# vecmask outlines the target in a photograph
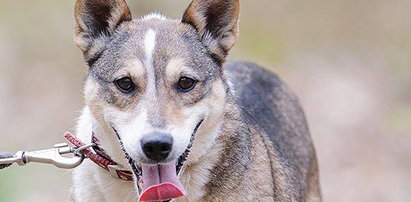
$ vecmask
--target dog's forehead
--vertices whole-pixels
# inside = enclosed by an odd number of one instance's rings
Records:
[[[131,22],[127,23],[123,26],[126,32],[130,34],[130,37],[128,43],[139,47],[144,50],[148,48],[146,43],[150,43],[156,51],[152,53],[165,53],[165,52],[161,50],[169,50],[167,53],[173,55],[184,54],[185,52],[189,52],[189,44],[193,44],[196,43],[196,39],[197,37],[194,30],[189,26],[178,21],[165,19],[165,20],[154,18],[147,19],[143,18],[144,19],[134,20]],[[146,41],[151,40],[153,41]]]
[[[156,17],[144,18],[123,23],[118,29],[109,43],[106,47],[100,58],[96,63],[97,68],[93,70],[103,77],[108,77],[120,69],[127,63],[134,60],[139,60],[143,65],[149,60],[153,67],[158,70],[163,70],[172,59],[178,59],[182,61],[184,65],[190,67],[194,70],[201,70],[201,72],[210,72],[213,68],[213,61],[205,48],[201,43],[199,37],[194,28],[177,20],[172,20]]]

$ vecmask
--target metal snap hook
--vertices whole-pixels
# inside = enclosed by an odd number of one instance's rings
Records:
[[[89,145],[84,148],[82,147],[78,149],[71,147],[65,143],[63,143],[54,145],[54,148],[42,150],[27,152],[29,151],[18,151],[15,156],[8,158],[0,159],[0,164],[5,165],[16,163],[21,166],[25,165],[32,162],[40,163],[49,164],[53,165],[59,168],[67,169],[71,169],[76,167],[80,165],[83,161],[85,157],[78,152],[91,146]],[[75,154],[71,157],[63,157],[64,154]]]

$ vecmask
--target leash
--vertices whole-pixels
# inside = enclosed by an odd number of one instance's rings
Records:
[[[86,157],[88,158],[100,167],[107,171],[115,178],[127,181],[133,181],[133,173],[127,170],[124,170],[123,166],[115,162],[107,155],[103,149],[98,146],[98,141],[93,134],[91,144],[85,144],[71,133],[67,132],[62,136],[75,147],[70,146],[66,143],[62,143],[54,145],[53,148],[34,151],[19,151],[14,155],[7,152],[0,152],[0,170],[10,166],[15,163],[22,167],[30,163],[38,163],[54,165],[59,168],[68,169],[72,169],[80,165]]]

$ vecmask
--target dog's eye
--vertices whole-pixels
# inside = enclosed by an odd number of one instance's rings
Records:
[[[121,92],[126,93],[130,93],[134,91],[135,87],[135,86],[131,78],[127,77],[123,77],[115,81],[115,83],[117,87]]]
[[[184,91],[182,92],[187,92],[193,89],[196,83],[196,81],[194,79],[186,77],[181,77],[179,80],[177,85],[178,85],[179,90]]]

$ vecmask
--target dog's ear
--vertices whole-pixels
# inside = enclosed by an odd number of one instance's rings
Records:
[[[86,60],[89,64],[97,57],[107,43],[118,26],[123,22],[132,20],[131,14],[125,0],[77,0],[75,6],[75,20],[74,41],[83,53]]]
[[[229,51],[237,41],[240,4],[238,0],[193,0],[190,5],[186,10],[182,20],[183,23],[187,23],[193,26],[199,34],[203,43],[209,50],[220,62],[224,62],[225,59]]]

